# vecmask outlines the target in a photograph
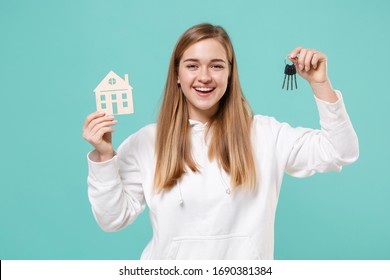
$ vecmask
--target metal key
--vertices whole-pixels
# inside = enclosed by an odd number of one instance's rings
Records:
[[[293,90],[293,79],[295,82],[295,87],[297,90],[296,72],[296,68],[294,64],[290,65],[288,64],[287,63],[285,67],[284,74],[285,74],[283,83],[282,88],[283,90],[285,85],[286,79],[287,76],[287,90],[289,89],[289,85],[291,82],[291,90]],[[291,75],[291,79],[290,81],[290,77]]]

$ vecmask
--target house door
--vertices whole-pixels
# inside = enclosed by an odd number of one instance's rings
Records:
[[[113,113],[114,115],[118,114],[118,109],[117,102],[113,102],[112,104],[113,108]]]

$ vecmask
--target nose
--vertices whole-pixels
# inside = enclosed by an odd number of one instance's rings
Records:
[[[208,67],[202,67],[199,73],[198,80],[200,82],[205,84],[211,82],[211,78]]]

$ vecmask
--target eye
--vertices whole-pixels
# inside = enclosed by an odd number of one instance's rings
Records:
[[[190,64],[186,65],[186,68],[190,70],[196,70],[198,67],[198,65],[194,64]]]
[[[221,70],[225,68],[224,65],[220,64],[215,64],[211,65],[211,68],[215,70]]]

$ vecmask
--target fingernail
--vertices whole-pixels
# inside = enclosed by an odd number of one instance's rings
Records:
[[[302,70],[303,70],[303,65],[301,64],[299,64],[299,69]]]

